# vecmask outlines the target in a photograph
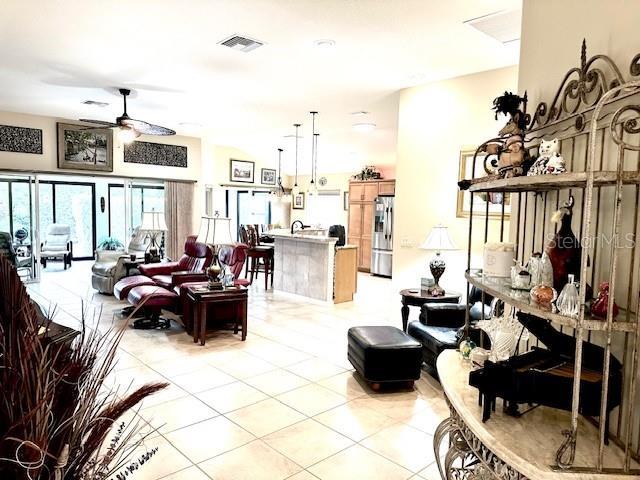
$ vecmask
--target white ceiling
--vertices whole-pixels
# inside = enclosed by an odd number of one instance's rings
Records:
[[[304,123],[301,170],[308,170],[310,110],[318,110],[320,170],[324,172],[353,171],[364,163],[394,164],[397,129],[398,91],[405,87],[518,63],[518,44],[506,46],[461,22],[500,10],[520,8],[520,0],[134,0],[3,0],[0,21],[0,110],[75,118],[85,117],[112,120],[121,113],[121,102],[112,87],[127,86],[138,91],[129,104],[130,116],[174,128],[180,133],[206,137],[216,143],[238,147],[257,157],[273,156],[278,145],[286,149],[287,171],[292,169],[293,138],[283,138],[293,133],[293,122]],[[241,34],[263,41],[266,45],[246,54],[216,44],[232,34]],[[365,121],[377,123],[376,131],[367,134],[352,131],[351,124]],[[334,39],[336,46],[326,49],[314,46],[315,39]],[[108,108],[91,107],[80,104],[87,99],[109,102]],[[349,112],[370,111],[366,118],[353,118]],[[199,123],[202,127],[179,125],[186,122]]]

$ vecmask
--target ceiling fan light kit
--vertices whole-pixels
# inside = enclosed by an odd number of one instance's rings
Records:
[[[142,134],[149,135],[163,136],[176,135],[175,131],[171,129],[157,125],[152,124],[145,121],[133,119],[127,114],[127,98],[131,93],[130,89],[120,88],[119,92],[123,97],[123,102],[124,110],[122,115],[116,118],[115,123],[98,120],[88,119],[80,119],[80,121],[96,125],[97,126],[92,128],[120,128],[118,136],[120,140],[126,143],[130,143]]]

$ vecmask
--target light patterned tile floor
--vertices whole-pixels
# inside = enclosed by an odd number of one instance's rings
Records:
[[[195,343],[175,321],[168,331],[142,331],[128,328],[118,311],[126,304],[96,292],[90,286],[90,262],[75,262],[67,272],[48,267],[40,284],[30,285],[30,292],[39,302],[56,304],[58,322],[77,327],[84,308],[87,324],[103,329],[125,327],[116,367],[107,380],[109,385],[118,385],[120,389],[153,381],[168,382],[169,388],[144,401],[138,414],[160,429],[145,441],[145,448],[160,447],[158,454],[135,474],[141,480],[278,479],[300,480],[437,478],[431,444],[433,431],[447,411],[438,383],[425,373],[412,391],[374,393],[354,372],[346,358],[346,331],[353,325],[401,325],[399,296],[389,280],[360,274],[358,280],[359,292],[353,302],[336,305],[324,304],[273,291],[265,292],[260,281],[250,289],[248,335],[245,342],[231,332],[213,332],[203,348]]]

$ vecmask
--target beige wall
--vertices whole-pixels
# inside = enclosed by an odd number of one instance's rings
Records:
[[[0,124],[43,129],[43,154],[30,154],[7,152],[0,152],[0,169],[13,169],[33,171],[43,171],[55,173],[73,173],[78,174],[78,170],[60,170],[57,166],[57,122],[72,123],[71,121],[57,118],[14,113],[10,112],[0,112]],[[180,136],[163,137],[155,136],[141,136],[139,140],[157,143],[167,143],[186,146],[188,154],[188,168],[172,167],[158,167],[147,165],[124,163],[123,156],[123,145],[114,134],[114,165],[113,172],[108,174],[114,176],[147,177],[161,179],[199,180],[201,168],[201,143],[199,138]]]
[[[463,291],[466,284],[463,277],[466,264],[468,218],[456,218],[457,187],[460,151],[472,148],[495,135],[504,124],[504,120],[494,121],[491,109],[493,99],[506,90],[516,92],[518,67],[508,67],[403,90],[400,95],[398,140],[396,174],[396,212],[394,230],[393,273],[394,285],[398,288],[419,286],[420,279],[427,271],[427,263],[433,254],[419,249],[431,228],[438,223],[448,226],[451,237],[460,250],[444,254],[448,266],[441,283],[443,287]],[[490,239],[498,240],[500,221],[490,220]],[[476,255],[481,254],[483,241],[473,243],[473,250]],[[483,221],[473,225],[477,232],[484,231]]]

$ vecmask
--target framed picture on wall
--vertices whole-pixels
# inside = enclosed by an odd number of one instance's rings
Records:
[[[301,192],[294,196],[293,197],[292,204],[292,208],[294,209],[301,210],[305,208],[305,193]]]
[[[113,172],[113,130],[108,128],[102,129],[89,129],[85,126],[57,123],[58,168]]]
[[[276,185],[276,170],[274,169],[270,169],[262,168],[261,171],[261,183],[264,185]]]
[[[235,182],[250,183],[254,183],[254,172],[255,166],[254,162],[250,161],[238,160],[234,159],[230,159],[230,181]]]
[[[474,215],[485,215],[488,202],[489,217],[500,217],[502,212],[502,204],[504,200],[505,219],[509,218],[511,210],[510,198],[510,194],[499,192],[479,192],[474,194],[473,211]],[[484,169],[484,154],[478,154],[476,158],[475,170],[472,174],[473,166],[474,150],[468,150],[460,152],[459,169],[459,180],[482,177],[487,175]],[[457,217],[468,217],[470,214],[471,198],[471,193],[468,191],[459,190],[457,194]]]
[[[347,191],[343,192],[343,208],[346,212],[348,209],[349,197],[349,193],[350,192]]]

